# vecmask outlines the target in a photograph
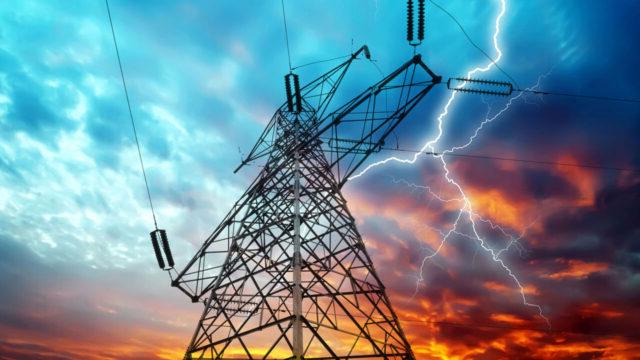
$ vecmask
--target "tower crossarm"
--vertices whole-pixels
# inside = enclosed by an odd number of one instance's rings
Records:
[[[365,44],[352,54],[351,54],[347,60],[324,73],[300,89],[301,98],[304,99],[304,112],[314,111],[316,118],[322,118],[327,111],[330,111],[335,95],[350,67],[355,60],[361,59],[361,54],[367,59],[371,58],[370,50]],[[269,122],[248,155],[244,158],[239,166],[233,171],[236,172],[246,165],[271,154],[272,149],[277,138],[278,127],[279,122],[276,114],[286,111],[287,105],[287,101],[279,107],[276,113]]]
[[[338,186],[342,187],[369,156],[381,150],[387,138],[433,87],[441,82],[441,77],[432,72],[422,60],[421,55],[418,54],[381,80],[315,123],[315,128],[299,146],[305,148],[320,140],[331,169],[338,179]]]

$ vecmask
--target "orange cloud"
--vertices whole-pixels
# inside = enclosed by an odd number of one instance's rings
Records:
[[[486,281],[483,285],[486,289],[503,294],[511,291],[512,289],[508,287],[505,285],[495,282],[491,281]]]
[[[498,313],[500,314],[492,314],[490,317],[491,320],[498,322],[506,323],[514,325],[523,325],[527,323],[528,322],[515,316],[510,314],[502,313]]]
[[[498,189],[491,189],[487,191],[479,191],[472,189],[467,189],[474,211],[485,217],[487,217],[504,225],[521,230],[528,225],[523,223],[526,204],[509,199]]]
[[[585,316],[593,316],[609,318],[614,318],[619,317],[624,315],[624,313],[616,310],[604,308],[601,304],[597,303],[592,303],[587,305],[583,306],[579,309],[579,313]]]
[[[488,281],[483,283],[483,285],[486,289],[503,294],[507,294],[516,291],[520,291],[516,288],[512,287],[496,282],[492,281]],[[525,295],[539,295],[539,290],[534,286],[529,284],[523,287]]]
[[[582,207],[587,206],[592,206],[594,203],[596,187],[596,177],[593,171],[585,168],[557,165],[555,168],[559,175],[574,186],[579,191],[579,197],[575,200],[573,205]],[[568,154],[558,157],[556,162],[567,164],[575,164],[580,162],[574,156]]]
[[[566,268],[560,272],[556,272],[551,274],[543,275],[543,277],[559,280],[562,279],[583,279],[587,278],[591,274],[603,271],[608,269],[609,264],[605,263],[593,262],[590,263],[579,260],[566,260],[560,259],[558,261],[566,264]]]

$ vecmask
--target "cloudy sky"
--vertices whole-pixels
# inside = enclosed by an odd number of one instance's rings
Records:
[[[343,190],[416,355],[421,359],[522,357],[539,358],[628,358],[640,352],[637,325],[640,321],[640,173],[619,168],[640,168],[640,105],[566,97],[523,95],[513,99],[482,96],[455,96],[445,116],[440,116],[452,94],[438,87],[397,131],[397,146],[415,150],[438,134],[438,117],[444,132],[434,146],[438,152],[475,140],[460,153],[538,160],[556,164],[541,164],[447,156],[448,176],[439,160],[424,156],[410,165],[391,161],[348,183]],[[169,287],[169,279],[158,269],[147,237],[152,226],[104,1],[26,1],[2,1],[0,10],[0,357],[58,359],[180,358],[192,333],[202,309]],[[255,167],[232,173],[283,99],[282,75],[288,71],[280,1],[137,1],[111,0],[111,9],[159,224],[168,231],[178,266],[186,262],[256,175]],[[458,19],[474,42],[499,62],[501,68],[522,86],[569,93],[640,98],[639,4],[631,0],[535,0],[455,0],[441,4]],[[362,62],[351,87],[363,89],[408,59],[413,52],[404,39],[404,5],[393,0],[286,2],[293,65],[342,56],[364,43],[370,46],[376,66]],[[489,63],[445,13],[428,2],[426,41],[418,50],[435,73],[452,77]],[[442,243],[463,203],[459,190],[444,175],[463,188],[483,243],[478,241],[468,223],[463,223]],[[328,62],[298,70],[303,83],[335,63]],[[412,154],[389,151],[376,154],[368,164],[393,156],[412,159]],[[511,244],[498,258],[519,282],[481,246],[497,251]],[[505,74],[492,68],[481,77],[509,81]],[[565,164],[597,164],[619,170],[569,166]],[[519,281],[527,303],[539,305],[550,326],[535,307],[524,304]],[[492,121],[473,134],[485,118]]]

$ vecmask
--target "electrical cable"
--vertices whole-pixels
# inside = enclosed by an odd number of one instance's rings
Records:
[[[382,150],[398,151],[402,152],[421,153],[428,155],[439,156],[450,156],[477,159],[494,160],[527,163],[539,165],[561,166],[570,167],[588,168],[592,169],[607,170],[625,172],[640,172],[640,168],[632,168],[609,166],[595,164],[571,163],[560,162],[529,159],[515,158],[465,153],[439,152],[432,152],[401,148],[381,147]]]
[[[396,151],[400,152],[419,153],[436,156],[449,156],[483,160],[492,160],[518,162],[549,166],[559,166],[585,168],[614,171],[627,172],[640,172],[640,168],[634,168],[602,165],[598,164],[572,163],[552,161],[532,159],[527,159],[480,154],[464,153],[455,153],[446,151],[442,152],[434,152],[403,148],[399,147],[387,147],[381,146],[380,150]],[[329,142],[333,140],[332,138],[322,137],[320,139],[325,142]]]
[[[155,229],[158,230],[157,222],[149,187],[145,169],[138,137],[134,119],[132,112],[130,100],[127,88],[124,74],[120,55],[118,47],[108,0],[105,0],[111,31],[118,62],[122,82],[132,127],[136,144],[140,164],[145,184],[148,199],[154,223]]]
[[[540,95],[552,95],[557,96],[572,97],[589,99],[609,101],[623,102],[636,103],[640,103],[640,99],[630,98],[614,97],[606,96],[588,95],[557,92],[541,90],[535,90],[523,89],[517,88],[512,91],[520,92],[529,93]]]
[[[328,59],[315,61],[296,66],[290,69],[293,70],[308,66],[326,62],[335,61],[335,60],[344,59],[349,57],[353,55],[350,54],[349,55],[345,55],[332,58]]]
[[[283,19],[285,34],[286,45],[288,58],[288,62],[290,73],[293,69],[292,70],[291,60],[290,49],[289,42],[287,24],[286,15],[285,11],[284,0],[281,0],[282,9]]]
[[[478,45],[473,41],[462,25],[455,16],[443,7],[434,1],[432,0],[428,0],[437,7],[452,19],[457,25],[469,42],[472,45],[479,51],[501,72],[511,80],[515,84],[518,89],[519,87],[515,79],[510,76],[506,71],[501,68],[493,58],[489,55]]]

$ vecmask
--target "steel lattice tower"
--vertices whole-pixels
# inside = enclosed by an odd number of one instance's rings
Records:
[[[363,55],[369,59],[369,50],[365,45],[342,63],[300,89],[296,74],[286,75],[287,102],[278,109],[243,164],[266,158],[263,168],[250,186],[184,269],[175,275],[172,283],[196,302],[204,302],[204,310],[186,353],[185,359],[322,359],[372,358],[414,359],[413,354],[362,240],[340,189],[371,154],[381,150],[385,140],[416,105],[442,79],[430,70],[418,54],[386,77],[344,104],[335,107],[335,94],[352,63]]]

